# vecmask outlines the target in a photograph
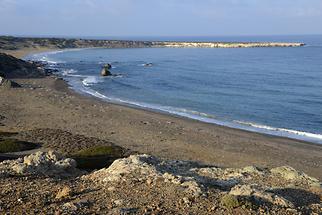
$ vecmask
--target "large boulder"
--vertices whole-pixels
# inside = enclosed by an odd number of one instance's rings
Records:
[[[301,182],[307,184],[311,186],[321,187],[321,184],[318,179],[317,179],[306,174],[302,172],[300,172],[289,166],[282,166],[280,167],[272,168],[270,171],[272,175],[278,176],[284,178],[285,180],[297,182]]]
[[[158,180],[161,180],[165,182],[175,184],[183,188],[186,192],[199,197],[202,193],[202,185],[198,183],[198,180],[193,177],[190,177],[189,172],[189,169],[193,167],[194,163],[186,161],[165,161],[149,155],[143,155],[131,155],[130,157],[116,160],[107,168],[96,171],[89,175],[84,176],[83,179],[87,180],[91,180],[99,183],[108,184],[114,182],[119,182],[125,180],[130,180],[132,179],[141,181],[145,181],[147,183],[153,183]],[[192,175],[195,173],[190,173]]]
[[[292,208],[294,207],[293,203],[281,196],[279,196],[273,193],[268,191],[269,189],[260,186],[255,184],[256,185],[237,185],[231,189],[229,193],[230,195],[244,197],[254,199],[258,202],[264,201],[272,204],[277,205],[284,207]]]
[[[106,68],[104,67],[101,71],[101,76],[111,76],[112,75],[110,71]]]
[[[40,77],[45,75],[42,71],[37,68],[37,66],[32,63],[16,58],[10,55],[8,55],[4,53],[0,53],[0,76],[8,79],[17,78],[31,78]]]
[[[101,75],[104,76],[111,76],[112,75],[110,71],[108,71],[112,68],[111,64],[108,63],[104,65],[101,71]]]
[[[43,152],[40,151],[35,153],[16,160],[11,160],[3,161],[0,165],[0,172],[9,174],[30,175],[52,176],[61,177],[75,176],[81,173],[81,171],[75,168],[77,164],[76,161],[70,158],[65,158],[59,154],[53,151]]]

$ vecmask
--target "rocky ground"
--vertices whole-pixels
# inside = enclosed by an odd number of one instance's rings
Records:
[[[40,152],[15,160],[0,162],[0,211],[9,214],[35,214],[39,213],[48,214],[268,214],[320,214],[322,210],[322,200],[321,185],[318,180],[287,166],[270,169],[260,169],[253,166],[242,168],[221,168],[213,166],[206,166],[193,162],[160,159],[149,155],[133,155],[126,158],[115,160],[113,164],[106,168],[91,172],[86,172],[76,169],[76,164],[73,159],[65,158],[54,152]]]
[[[0,132],[0,146],[2,145],[1,139],[13,139],[35,144],[39,146],[35,153],[24,156],[18,153],[0,153],[0,160],[4,160],[0,165],[0,213],[9,214],[151,214],[318,214],[322,213],[322,185],[319,180],[289,166],[284,166],[272,168],[261,168],[254,166],[247,166],[243,168],[226,168],[190,161],[160,159],[150,155],[136,153],[124,149],[120,159],[115,158],[110,166],[97,170],[79,169],[76,161],[69,157],[79,151],[99,146],[118,147],[111,142],[92,137],[88,137],[57,129],[36,129],[18,132]],[[8,160],[3,155],[16,155]],[[44,153],[41,149],[47,149]]]

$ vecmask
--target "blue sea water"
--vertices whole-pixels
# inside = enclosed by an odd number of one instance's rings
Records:
[[[70,50],[32,55],[27,58],[48,61],[51,67],[59,69],[61,74],[71,85],[76,90],[96,96],[109,101],[147,108],[191,118],[211,123],[281,136],[322,143],[322,36],[288,36],[276,37],[222,37],[212,38],[208,37],[190,38],[150,38],[154,40],[203,41],[273,41],[304,42],[307,46],[294,48],[234,48],[230,49],[190,48],[151,48],[129,49],[92,49]],[[114,77],[100,77],[101,66],[106,63],[111,63],[113,67],[111,72],[118,75]],[[149,68],[143,65],[147,63],[153,63]]]

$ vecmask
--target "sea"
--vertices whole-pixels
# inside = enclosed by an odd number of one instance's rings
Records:
[[[143,37],[93,38],[97,39],[114,39],[164,41],[255,42],[302,42],[307,44],[303,47],[271,48],[139,48],[108,49],[100,48],[63,50],[29,55],[25,59],[45,61],[50,67],[59,70],[58,75],[62,76],[69,83],[71,88],[81,93],[97,97],[106,101],[175,115],[224,126],[273,135],[297,139],[322,144],[322,35],[307,35],[305,36],[251,36],[229,37]],[[116,76],[106,77],[100,76],[101,67],[108,62],[112,65],[111,72]]]

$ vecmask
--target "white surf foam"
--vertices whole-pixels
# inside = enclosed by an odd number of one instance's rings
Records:
[[[66,76],[70,75],[71,74],[77,73],[77,70],[71,69],[64,69],[63,71],[62,69],[62,74]]]
[[[250,126],[256,128],[263,129],[271,131],[280,132],[286,133],[293,134],[300,136],[302,136],[310,138],[321,139],[322,141],[322,134],[318,134],[301,131],[294,130],[290,129],[283,128],[279,128],[263,125],[255,123],[239,121],[234,121],[236,122],[243,125]]]
[[[88,76],[82,80],[83,85],[86,86],[91,86],[100,82],[101,82],[100,78],[96,76]]]

